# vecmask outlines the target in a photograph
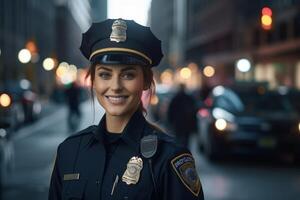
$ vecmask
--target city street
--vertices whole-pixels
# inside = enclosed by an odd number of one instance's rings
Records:
[[[129,120],[124,110],[133,112],[142,100],[148,111],[146,118],[171,134],[177,135],[177,141],[188,147],[194,158],[197,172],[200,178],[205,200],[300,200],[300,0],[229,0],[225,1],[189,0],[45,0],[0,0],[0,200],[47,200],[51,176],[53,169],[58,145],[67,138],[92,125],[97,125],[105,112],[96,99],[112,114],[118,112],[122,120]],[[183,183],[180,187],[173,177],[165,176],[157,181],[162,190],[164,200],[188,200],[199,191],[193,161],[186,154],[169,160],[163,157],[173,150],[158,142],[157,154],[163,162],[153,159],[156,168],[143,165],[144,159],[126,159],[133,139],[140,139],[129,136],[128,145],[121,149],[122,140],[115,134],[109,133],[133,132],[113,117],[107,117],[106,154],[104,170],[100,170],[103,160],[96,161],[100,156],[97,148],[78,154],[60,156],[59,168],[65,180],[78,180],[77,167],[82,181],[75,181],[79,188],[64,186],[62,197],[74,199],[72,189],[76,190],[77,199],[98,199],[101,193],[103,200],[114,198],[115,192],[120,198],[145,200],[136,196],[147,194],[149,198],[155,197],[155,184],[149,181],[164,169],[178,173]],[[141,181],[132,188],[116,186],[122,172],[122,182]],[[141,118],[138,114],[132,121],[132,127],[137,128]],[[62,152],[73,150],[73,143],[62,148]],[[94,92],[94,103],[88,99],[90,95],[87,90]],[[71,160],[80,161],[78,166],[69,166]],[[160,184],[165,179],[175,181],[171,184]],[[140,147],[148,150],[148,140]],[[151,175],[138,174],[142,169]],[[169,161],[174,168],[165,166]],[[107,187],[113,182],[111,192]],[[145,186],[147,193],[141,192]]]
[[[298,199],[300,194],[300,171],[299,167],[293,165],[270,161],[259,161],[251,159],[227,159],[220,162],[212,163],[208,162],[202,155],[199,155],[194,139],[191,139],[191,149],[196,159],[196,163],[201,179],[206,200],[264,200],[268,199],[279,200],[285,199],[292,200]],[[22,128],[14,136],[9,146],[11,154],[14,154],[13,159],[14,163],[11,172],[7,175],[4,189],[3,200],[27,199],[30,200],[46,200],[47,198],[49,181],[56,149],[58,144],[62,141],[69,135],[66,124],[67,109],[62,107],[49,115],[41,119],[36,123],[30,126]],[[80,125],[80,129],[92,124],[97,124],[104,111],[95,103],[96,109],[98,112],[93,123],[93,113],[90,101],[82,104],[83,117]]]
[[[16,133],[15,133],[11,143],[9,146],[9,150],[14,154],[13,158],[12,171],[7,175],[4,190],[3,199],[6,200],[25,199],[35,200],[42,200],[47,199],[48,189],[50,178],[56,151],[57,145],[72,133],[68,133],[67,124],[67,111],[66,107],[59,107],[59,109],[30,126],[22,128]],[[83,117],[79,129],[81,129],[93,123],[93,118],[92,103],[89,101],[80,106],[82,107]],[[95,103],[95,106],[98,111],[97,115],[95,114],[95,124],[97,124],[104,111]]]

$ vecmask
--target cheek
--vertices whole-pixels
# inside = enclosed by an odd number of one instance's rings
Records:
[[[99,83],[100,82],[95,80],[93,86],[93,90],[96,95],[99,95],[105,91],[105,88],[103,84]]]
[[[136,81],[129,86],[128,89],[129,87],[133,94],[134,93],[138,95],[141,96],[142,93],[144,89],[144,85],[143,80],[140,80]]]

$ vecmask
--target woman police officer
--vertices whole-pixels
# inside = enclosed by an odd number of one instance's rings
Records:
[[[117,200],[126,199],[160,200],[204,199],[201,184],[196,171],[194,159],[188,149],[176,145],[171,138],[147,122],[143,115],[144,110],[141,101],[141,95],[144,90],[150,90],[154,88],[153,74],[151,68],[159,64],[162,57],[161,46],[161,41],[156,38],[149,28],[138,24],[131,20],[115,19],[109,19],[99,23],[93,23],[89,30],[83,34],[82,43],[80,49],[83,54],[92,63],[89,72],[91,80],[91,90],[96,96],[98,101],[105,110],[105,114],[102,118],[98,126],[91,126],[68,138],[59,145],[50,184],[49,195],[49,200],[64,199],[73,199],[102,200],[113,199]]]

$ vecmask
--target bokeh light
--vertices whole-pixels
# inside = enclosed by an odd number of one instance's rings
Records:
[[[224,119],[217,119],[215,123],[215,127],[219,130],[222,131],[226,129],[227,123]]]
[[[77,80],[77,67],[74,65],[69,65],[69,64],[65,62],[61,62],[56,71],[56,75],[57,75],[59,81],[63,84],[69,84]]]
[[[153,95],[151,98],[151,102],[150,100],[151,105],[157,105],[159,101],[159,97],[158,99],[157,95]]]
[[[263,15],[261,18],[261,23],[266,26],[270,26],[272,23],[272,18],[271,17],[267,15]]]
[[[5,93],[4,93],[0,95],[0,105],[4,107],[8,107],[11,103],[11,99],[9,95]]]
[[[250,70],[251,66],[251,64],[249,60],[244,58],[239,60],[238,59],[236,66],[239,71],[244,72],[248,72]]]
[[[54,59],[50,58],[45,58],[47,59],[44,59],[43,63],[43,67],[46,71],[50,71],[50,70],[54,69],[55,65],[55,63]]]
[[[265,15],[272,16],[272,10],[268,7],[264,7],[262,10],[262,15]]]
[[[20,80],[20,84],[19,82],[21,88],[25,90],[28,90],[29,89],[31,85],[30,81],[26,79],[24,79]]]
[[[181,69],[180,72],[180,76],[184,79],[189,79],[191,76],[191,70],[189,68],[185,67]]]
[[[20,50],[18,54],[18,58],[20,62],[26,64],[24,63],[28,63],[31,59],[31,54],[29,50],[27,49],[24,49]]]
[[[172,82],[173,74],[171,70],[168,69],[164,71],[160,76],[161,82],[164,84],[172,84]]]
[[[215,75],[215,69],[211,66],[206,66],[205,68],[204,66],[203,73],[206,77],[211,77]]]

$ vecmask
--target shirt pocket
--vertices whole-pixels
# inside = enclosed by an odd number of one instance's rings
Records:
[[[73,180],[69,181],[66,181],[65,186],[62,193],[62,200],[83,200],[84,198],[84,193],[87,181],[83,180]]]

